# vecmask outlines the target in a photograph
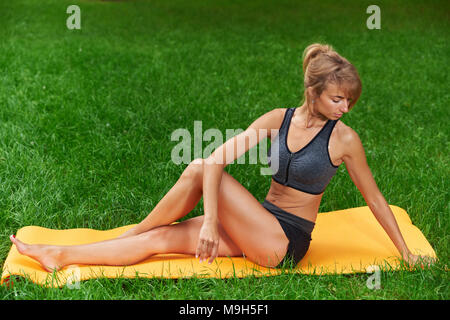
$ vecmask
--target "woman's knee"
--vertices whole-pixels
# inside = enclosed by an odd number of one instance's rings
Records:
[[[137,235],[145,239],[145,242],[151,244],[152,248],[155,252],[153,253],[165,253],[169,252],[171,248],[171,244],[177,242],[171,236],[171,232],[173,234],[172,230],[171,225],[163,225],[165,226],[160,226],[139,235]]]
[[[202,158],[197,158],[193,160],[189,163],[189,164],[185,169],[182,175],[183,177],[188,178],[194,180],[198,182],[203,180],[203,167],[204,159]]]
[[[155,248],[155,253],[176,253],[191,254],[195,253],[199,233],[202,223],[201,216],[185,220],[182,222],[174,224],[161,226],[151,230],[146,234],[146,238]]]

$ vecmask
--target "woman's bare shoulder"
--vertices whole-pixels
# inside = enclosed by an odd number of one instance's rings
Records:
[[[274,129],[278,129],[280,128],[284,118],[286,112],[288,108],[275,108],[263,114],[250,125],[251,128],[258,129],[268,129],[266,130]]]
[[[344,142],[348,142],[350,140],[355,138],[355,136],[358,136],[357,132],[352,128],[344,123],[340,120],[336,123],[335,129],[338,135]]]
[[[336,132],[337,140],[339,144],[344,152],[345,153],[348,148],[352,146],[356,143],[360,144],[361,142],[358,133],[352,128],[344,123],[340,120],[336,123],[335,129],[334,131]]]
[[[276,108],[269,112],[270,114],[271,112],[272,127],[275,129],[279,129],[281,126],[288,108]]]

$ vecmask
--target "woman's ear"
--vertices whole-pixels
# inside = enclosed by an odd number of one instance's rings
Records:
[[[315,93],[312,87],[308,87],[307,90],[307,94],[309,101],[315,100],[317,99],[317,95]]]
[[[306,89],[307,93],[306,91],[308,99],[312,99],[312,89],[313,88],[309,87]]]

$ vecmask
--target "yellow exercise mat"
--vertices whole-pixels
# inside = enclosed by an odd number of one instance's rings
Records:
[[[368,272],[370,266],[377,265],[383,270],[396,270],[401,266],[399,253],[390,239],[373,215],[368,206],[329,212],[319,213],[308,253],[293,271],[306,274],[319,274]],[[218,257],[211,265],[206,262],[199,263],[195,256],[179,254],[157,254],[133,266],[111,266],[69,265],[52,274],[48,272],[35,260],[19,253],[13,244],[3,267],[1,283],[9,282],[10,275],[20,275],[28,278],[33,282],[52,287],[73,286],[83,280],[101,277],[115,278],[120,277],[130,278],[143,277],[179,278],[184,277],[209,277],[218,278],[279,275],[284,270],[262,267],[243,257]],[[83,244],[115,238],[135,225],[129,225],[104,231],[89,229],[78,229],[56,230],[33,226],[22,227],[16,235],[18,239],[31,244],[49,244],[70,245]],[[390,205],[405,240],[412,253],[436,257],[434,250],[420,230],[413,225],[406,211],[399,207]]]

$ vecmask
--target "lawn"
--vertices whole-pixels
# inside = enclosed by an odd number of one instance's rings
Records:
[[[0,2],[0,260],[3,265],[11,245],[8,236],[24,226],[35,225],[56,229],[87,228],[106,230],[141,221],[173,185],[187,165],[172,162],[171,150],[178,143],[170,140],[175,129],[184,128],[193,133],[194,121],[202,121],[203,132],[209,128],[218,128],[224,135],[227,129],[244,129],[258,117],[274,108],[299,106],[303,94],[302,53],[305,47],[314,42],[328,43],[356,66],[363,82],[363,92],[356,106],[341,120],[359,134],[366,152],[367,160],[378,186],[388,203],[404,208],[435,249],[440,261],[428,270],[381,272],[381,290],[371,290],[366,285],[369,274],[312,276],[304,275],[285,275],[263,278],[226,279],[97,279],[82,282],[80,290],[44,288],[25,280],[17,282],[13,290],[0,286],[0,299],[422,299],[449,299],[449,180],[449,19],[450,5],[448,1],[378,1],[381,12],[381,30],[371,30],[366,27],[368,1],[225,1],[118,1],[16,0]],[[367,205],[342,165],[325,192],[319,211],[323,212]],[[235,163],[225,168],[262,202],[270,185],[270,177],[259,174],[261,165]],[[66,9],[73,3],[81,8],[81,29],[68,30]],[[203,214],[203,201],[183,219]]]

